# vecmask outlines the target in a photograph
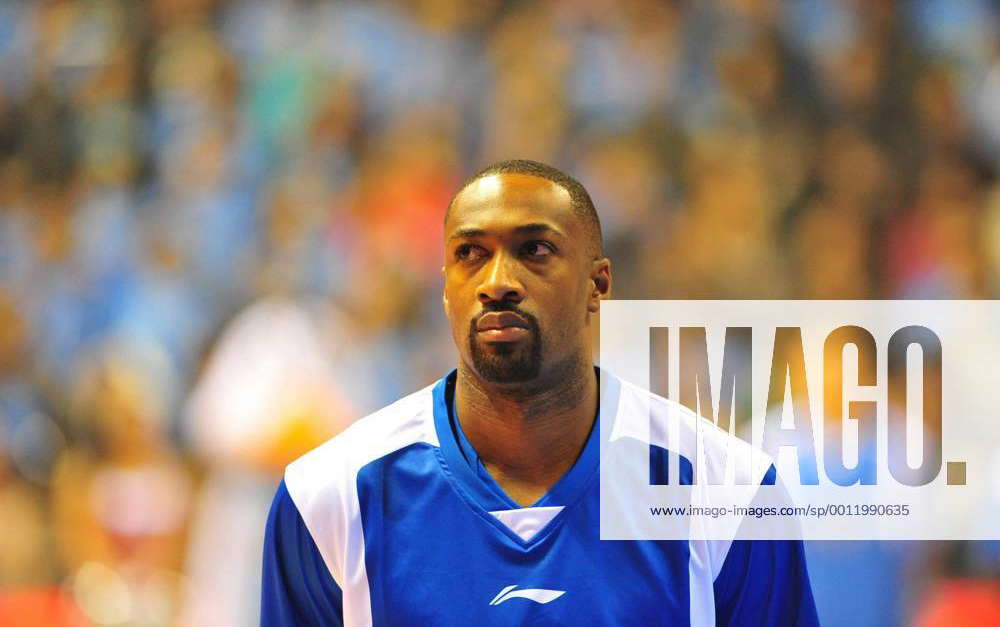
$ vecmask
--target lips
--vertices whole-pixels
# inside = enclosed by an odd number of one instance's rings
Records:
[[[513,327],[525,329],[529,328],[528,322],[524,318],[517,314],[512,312],[489,312],[480,317],[476,324],[477,331],[483,331],[498,330]]]
[[[528,339],[531,335],[528,321],[517,313],[506,312],[490,312],[481,316],[476,323],[476,330],[479,337],[484,341],[490,343],[502,343],[517,342]]]

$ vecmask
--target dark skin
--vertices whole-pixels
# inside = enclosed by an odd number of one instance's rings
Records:
[[[590,236],[584,219],[573,211],[569,193],[560,185],[533,175],[505,173],[484,177],[465,187],[455,198],[445,225],[444,306],[459,354],[455,402],[461,427],[494,480],[518,505],[529,506],[543,496],[577,459],[592,427],[598,404],[598,386],[592,363],[591,330],[602,299],[610,297],[611,267]],[[517,315],[486,313],[508,305],[535,318],[542,348],[536,375],[526,380],[500,381],[477,368],[470,340],[481,357],[502,364],[508,359],[530,359],[531,334]]]

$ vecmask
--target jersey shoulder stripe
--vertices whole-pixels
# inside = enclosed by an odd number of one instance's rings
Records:
[[[736,483],[760,485],[773,465],[773,459],[762,451],[718,426],[686,406],[653,393],[627,381],[619,379],[621,391],[615,412],[602,415],[615,415],[609,438],[611,442],[624,438],[634,439],[658,448],[674,452],[701,473],[718,473],[723,471],[728,459],[732,458]]]
[[[436,447],[437,441],[433,420],[431,385],[360,419],[335,437],[293,462],[286,468],[284,480],[288,493],[337,585],[343,590],[343,613],[346,624],[364,624],[370,621],[369,591],[365,562],[365,545],[356,479],[359,470],[369,463],[415,443],[424,442]]]

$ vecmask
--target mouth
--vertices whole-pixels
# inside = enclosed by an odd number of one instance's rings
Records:
[[[529,323],[521,316],[513,312],[507,311],[503,312],[490,312],[481,316],[476,323],[476,333],[484,342],[514,342],[524,340],[530,336]]]

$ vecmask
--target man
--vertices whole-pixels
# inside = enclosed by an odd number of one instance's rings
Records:
[[[610,262],[603,256],[599,221],[588,194],[578,182],[554,168],[531,161],[507,161],[489,167],[470,179],[453,199],[445,219],[444,307],[460,357],[457,369],[433,385],[363,419],[337,437],[290,465],[271,508],[265,545],[262,617],[263,625],[496,625],[815,624],[817,619],[799,542],[600,541],[598,520],[599,398],[610,413],[625,414],[638,389],[592,367],[591,326],[612,282]]]

